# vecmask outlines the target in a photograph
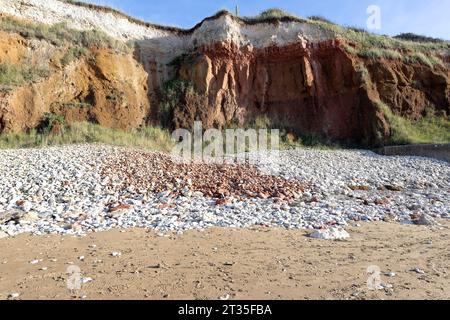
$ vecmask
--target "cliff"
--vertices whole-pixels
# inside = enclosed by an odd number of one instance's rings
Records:
[[[0,64],[8,54],[10,64],[22,63],[21,52],[29,59],[43,51],[48,52],[49,75],[41,77],[31,85],[27,83],[2,91],[0,98],[0,130],[20,131],[35,127],[46,111],[62,114],[70,121],[89,120],[108,126],[131,130],[146,122],[161,122],[161,112],[170,112],[169,126],[190,127],[195,119],[201,119],[206,127],[221,127],[234,123],[244,124],[263,116],[300,134],[314,134],[366,145],[381,145],[392,133],[392,116],[416,121],[429,114],[436,114],[448,120],[450,97],[449,43],[444,41],[432,42],[415,42],[370,34],[362,31],[346,29],[322,20],[297,18],[287,15],[265,15],[254,18],[238,18],[226,12],[220,12],[188,30],[154,25],[134,19],[114,10],[80,3],[76,4],[54,0],[1,0],[0,9],[3,19],[14,17],[49,27],[63,23],[68,30],[76,30],[84,35],[94,29],[110,39],[106,45],[91,41],[86,46],[90,55],[79,55],[69,65],[59,66],[53,63],[57,56],[80,45],[72,43],[56,46],[43,37],[31,37],[11,28],[1,33]],[[192,90],[186,90],[162,110],[167,83],[175,79],[192,85]],[[131,51],[118,50],[113,41],[129,44]],[[78,108],[87,105],[91,108]]]

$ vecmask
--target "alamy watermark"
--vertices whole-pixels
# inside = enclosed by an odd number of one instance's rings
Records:
[[[68,289],[74,291],[82,290],[81,289],[82,281],[81,270],[79,266],[73,265],[68,266],[66,272],[68,276],[66,284]]]
[[[372,265],[368,267],[366,271],[369,276],[367,280],[367,286],[369,290],[373,290],[373,291],[382,289],[383,288],[381,280],[381,270],[379,266],[375,265]]]
[[[213,163],[217,164],[234,162],[235,163],[245,163],[257,165],[267,163],[270,159],[270,165],[265,169],[271,172],[278,171],[280,143],[280,131],[277,129],[245,129],[241,128],[220,130],[221,129],[211,129],[203,130],[202,122],[196,121],[193,126],[193,130],[181,129],[175,130],[172,134],[172,138],[176,141],[176,145],[172,150],[173,159],[185,163]]]
[[[366,13],[370,16],[367,18],[366,25],[368,30],[380,30],[381,28],[381,10],[380,6],[375,5],[371,5],[367,8]]]

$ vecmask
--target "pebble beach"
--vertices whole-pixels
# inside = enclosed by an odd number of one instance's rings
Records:
[[[362,221],[392,221],[400,223],[415,223],[422,215],[432,219],[448,219],[450,215],[450,168],[448,163],[431,159],[415,157],[386,157],[362,150],[331,150],[301,149],[282,151],[278,155],[282,160],[276,173],[269,175],[263,173],[273,161],[268,157],[256,166],[233,164],[210,165],[206,164],[190,164],[180,165],[172,161],[168,155],[103,145],[76,145],[37,149],[0,151],[0,234],[5,237],[29,232],[36,235],[49,234],[83,234],[113,229],[148,228],[161,233],[218,227],[247,228],[253,226],[274,226],[290,229],[306,229],[317,230],[337,227],[356,226]]]

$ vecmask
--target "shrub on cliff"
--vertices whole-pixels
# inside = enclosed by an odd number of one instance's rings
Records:
[[[10,86],[19,85],[30,81],[34,81],[42,77],[48,76],[48,69],[38,68],[33,66],[22,64],[19,65],[3,63],[4,64],[0,64],[0,85]]]
[[[394,113],[389,106],[380,101],[378,104],[378,108],[383,112],[390,126],[390,135],[386,141],[386,145],[412,144],[431,143],[450,143],[450,120],[446,114],[439,115],[431,109],[429,109],[426,115],[420,119],[415,121],[400,116]]]
[[[38,127],[38,132],[42,134],[60,134],[63,129],[65,125],[65,119],[63,116],[52,113],[44,113],[43,119]]]
[[[179,79],[174,79],[165,83],[159,108],[157,117],[160,124],[166,128],[173,128],[175,115],[175,110],[182,111],[181,114],[188,109],[197,110],[197,103],[200,97],[195,90],[194,85],[190,82]],[[181,127],[190,127],[185,124]]]

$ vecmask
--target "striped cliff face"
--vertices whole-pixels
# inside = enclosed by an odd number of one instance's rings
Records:
[[[116,69],[122,74],[139,74],[140,83],[137,92],[132,86],[122,102],[140,118],[134,120],[127,116],[127,122],[105,120],[100,122],[108,125],[119,122],[121,127],[128,129],[136,127],[146,120],[158,121],[159,107],[164,91],[164,84],[175,79],[193,83],[198,96],[184,96],[173,109],[172,127],[190,128],[195,120],[202,120],[204,127],[222,127],[234,123],[250,122],[261,116],[266,116],[275,122],[287,124],[294,130],[302,133],[322,135],[341,140],[347,140],[366,145],[377,145],[390,134],[389,122],[379,105],[384,102],[396,115],[417,120],[430,108],[449,113],[450,103],[450,73],[444,58],[443,65],[431,66],[399,59],[364,58],[344,48],[355,45],[332,31],[310,21],[292,18],[275,21],[246,21],[223,11],[188,30],[154,25],[139,21],[111,9],[88,5],[76,5],[56,0],[41,1],[35,0],[16,1],[4,0],[0,6],[0,13],[50,25],[63,22],[73,29],[88,30],[99,30],[116,39],[133,43],[133,55],[129,57],[146,73],[146,77],[138,70],[109,65],[108,70]],[[111,114],[112,101],[102,105],[102,114]],[[8,125],[23,128],[14,124],[15,119],[3,114],[3,128],[7,118]],[[73,75],[84,84],[92,80],[82,78],[90,73]],[[102,82],[100,92],[117,91]],[[40,101],[35,90],[29,93],[30,101]],[[126,115],[129,111],[116,109],[112,114]],[[35,112],[27,112],[39,118],[42,108]],[[139,98],[133,98],[133,90],[139,94]],[[146,104],[142,102],[142,96],[148,96]],[[25,101],[19,99],[16,108]],[[43,99],[42,106],[51,101]],[[95,101],[103,101],[100,96]]]

